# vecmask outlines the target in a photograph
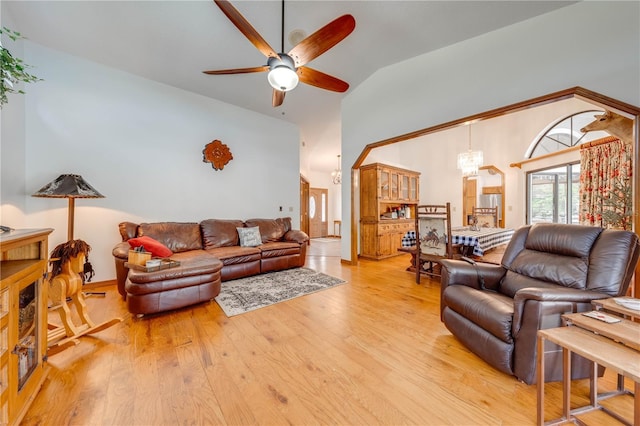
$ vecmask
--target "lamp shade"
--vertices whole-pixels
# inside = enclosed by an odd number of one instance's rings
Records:
[[[285,92],[289,91],[295,88],[298,84],[299,78],[296,72],[290,68],[284,65],[280,65],[270,70],[268,74],[268,79],[269,83],[274,89]]]
[[[79,175],[71,174],[63,174],[53,181],[43,187],[31,196],[37,197],[50,198],[104,198],[104,195],[101,194]]]
[[[46,198],[68,198],[68,241],[73,240],[74,224],[75,198],[103,198],[105,197],[94,188],[79,175],[69,174],[63,174],[53,181],[43,187],[31,196]]]

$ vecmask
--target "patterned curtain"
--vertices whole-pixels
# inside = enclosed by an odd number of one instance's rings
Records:
[[[631,147],[615,137],[608,137],[591,143],[592,146],[581,149],[580,202],[580,223],[593,226],[601,226],[607,228],[632,229],[632,164]]]

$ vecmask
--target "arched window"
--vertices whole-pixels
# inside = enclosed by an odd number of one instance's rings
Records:
[[[594,120],[594,116],[605,112],[601,110],[588,110],[573,114],[551,123],[542,131],[530,146],[524,158],[532,158],[573,147],[582,143],[603,137],[608,136],[608,133],[601,131],[583,133],[579,130]]]
[[[570,163],[558,164],[548,168],[527,172],[527,223],[531,224],[543,222],[577,224],[579,208],[579,188],[580,166],[579,161]],[[525,158],[535,158],[579,145],[586,142],[608,136],[608,132],[600,131],[583,133],[579,130],[594,120],[594,116],[605,112],[600,110],[587,110],[570,115],[553,122],[543,129],[527,150]]]

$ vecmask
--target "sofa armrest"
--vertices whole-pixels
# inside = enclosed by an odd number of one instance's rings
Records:
[[[117,258],[127,260],[128,258],[128,253],[131,248],[131,247],[128,242],[124,241],[119,243],[114,247],[112,251],[112,255]]]
[[[138,224],[126,221],[118,224],[119,232],[123,241],[127,241],[129,239],[137,237]]]
[[[298,230],[289,230],[291,231],[287,231],[283,237],[285,241],[287,241],[296,242],[300,244],[304,244],[308,242],[309,241],[309,237],[308,236],[305,232]]]

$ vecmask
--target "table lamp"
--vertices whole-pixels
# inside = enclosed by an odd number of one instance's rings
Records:
[[[68,198],[68,241],[73,240],[74,228],[74,220],[75,198],[105,198],[79,175],[69,174],[63,174],[53,181],[44,186],[31,196],[37,197],[50,198]]]

